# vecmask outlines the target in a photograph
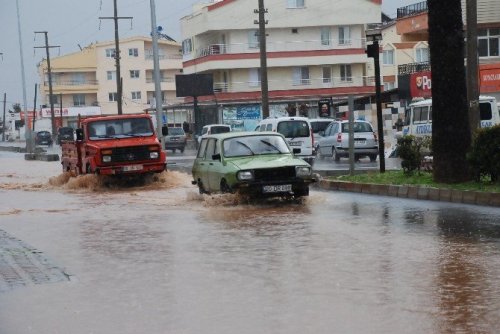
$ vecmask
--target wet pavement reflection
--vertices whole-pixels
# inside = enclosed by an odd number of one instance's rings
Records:
[[[67,181],[53,183],[36,191],[27,186],[1,188],[0,229],[40,250],[70,277],[69,281],[44,284],[28,284],[0,293],[0,333],[27,333],[375,333],[496,333],[500,327],[500,209],[493,208],[315,190],[302,202],[274,200],[250,202],[234,195],[200,196],[185,174],[170,172],[149,185],[125,189],[88,187],[89,181],[81,183],[81,188],[61,186]]]

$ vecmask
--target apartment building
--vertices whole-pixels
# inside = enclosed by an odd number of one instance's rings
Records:
[[[331,107],[336,101],[344,100],[350,95],[365,95],[374,93],[374,79],[366,74],[367,63],[373,61],[365,55],[365,32],[367,24],[381,22],[381,0],[340,0],[333,2],[317,0],[266,0],[265,5],[267,64],[267,73],[271,116],[286,115],[304,115],[315,118],[319,115],[318,106],[319,101],[329,101]],[[183,62],[184,74],[211,73],[214,80],[214,96],[200,97],[204,122],[224,121],[233,125],[235,129],[251,130],[261,116],[260,55],[257,2],[241,0],[222,0],[194,7],[193,13],[181,19]]]
[[[429,60],[428,35],[428,15],[427,2],[423,1],[407,6],[398,8],[396,21],[382,28],[383,40],[382,44],[383,54],[381,68],[385,88],[399,88],[399,95],[401,100],[410,100],[416,97],[431,97],[431,89],[432,75]],[[496,0],[477,0],[478,44],[478,52],[480,93],[495,96],[500,102],[500,2]],[[466,1],[462,0],[463,23],[466,24]]]
[[[115,53],[115,41],[109,41],[90,45],[77,52],[57,57],[51,59],[51,72],[56,121],[57,125],[71,126],[76,127],[78,116],[105,115],[117,114],[117,95]],[[124,114],[143,113],[147,108],[154,107],[154,101],[155,89],[153,77],[153,50],[151,38],[138,36],[120,40],[120,69],[123,86],[123,92],[122,96],[123,106],[122,110]],[[175,96],[175,75],[182,72],[182,64],[181,45],[171,39],[159,38],[158,45],[162,99],[165,107],[183,102]],[[46,106],[40,110],[37,116],[39,120],[51,118],[47,64],[45,60],[40,63],[38,68],[41,81],[42,102]],[[177,112],[177,122],[182,123],[188,116],[186,110]],[[171,112],[166,116],[170,123],[174,118]]]

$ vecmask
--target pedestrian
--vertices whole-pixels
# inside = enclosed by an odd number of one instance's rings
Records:
[[[183,124],[183,129],[185,133],[189,133],[189,128],[190,130],[189,123],[186,121],[184,121]]]

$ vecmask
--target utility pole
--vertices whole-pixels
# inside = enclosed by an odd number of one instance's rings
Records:
[[[37,94],[37,89],[38,85],[36,83],[35,86],[34,103],[33,111],[32,128],[33,133],[35,131],[36,113]]]
[[[49,98],[51,114],[51,121],[52,137],[53,141],[55,138],[55,134],[56,130],[55,121],[54,107],[53,94],[52,77],[50,61],[50,57],[49,48],[60,47],[58,46],[49,46],[48,39],[48,32],[46,31],[35,31],[35,34],[38,34],[43,33],[45,36],[45,46],[43,47],[34,47],[37,48],[45,48],[46,52],[47,62],[47,67],[49,86]]]
[[[157,129],[157,136],[160,141],[162,149],[165,147],[165,141],[164,137],[162,133],[162,122],[163,104],[161,95],[160,72],[159,62],[158,47],[158,29],[156,25],[155,0],[150,0],[151,14],[151,21],[153,52],[154,71],[155,93],[155,97]]]
[[[100,19],[114,19],[115,39],[115,58],[116,74],[117,96],[117,102],[118,114],[121,115],[122,113],[122,91],[123,87],[122,86],[120,66],[120,53],[119,44],[118,21],[120,19],[132,19],[132,17],[118,17],[117,4],[117,0],[114,0],[114,17],[100,17]]]
[[[3,114],[2,137],[2,141],[5,141],[5,133],[6,115],[6,93],[4,93],[3,106]]]
[[[61,92],[59,96],[60,97],[59,100],[60,117],[60,125],[62,128],[63,124],[63,108],[62,101],[63,95]]]
[[[20,55],[21,68],[22,84],[23,100],[25,117],[28,108],[27,105],[26,84],[25,75],[24,60],[22,44],[21,24],[20,19],[19,2],[20,1],[16,0],[17,24],[18,32],[18,36]],[[31,133],[27,127],[25,126],[26,150],[28,153],[32,153],[32,137]],[[23,108],[20,109],[23,110]],[[26,118],[25,121],[26,123]]]
[[[466,0],[466,30],[467,42],[466,51],[467,57],[466,61],[467,65],[466,67],[467,85],[467,96],[469,111],[469,116],[470,126],[472,134],[480,126],[479,107],[478,63],[478,57],[477,48],[478,44],[477,31],[477,0]]]
[[[385,173],[385,154],[383,126],[383,119],[381,101],[381,90],[380,67],[380,62],[379,58],[380,50],[379,41],[383,38],[379,31],[366,36],[367,40],[371,40],[373,43],[367,46],[366,52],[368,57],[374,58],[375,79],[376,99],[376,107],[378,135],[379,155],[379,165],[380,173]]]
[[[265,15],[268,11],[264,7],[264,0],[258,0],[258,9],[253,12],[259,14],[259,21],[255,20],[254,23],[259,25],[259,35],[260,57],[260,67],[262,106],[262,119],[269,117],[269,100],[268,89],[267,66],[266,36],[266,32],[265,25],[269,22],[265,20]]]

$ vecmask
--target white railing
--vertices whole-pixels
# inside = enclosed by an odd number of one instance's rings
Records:
[[[268,88],[270,91],[277,90],[312,89],[329,88],[357,87],[364,86],[374,86],[375,82],[374,77],[362,76],[364,77],[357,77],[343,78],[339,77],[329,78],[319,78],[295,80],[268,80]],[[257,91],[261,91],[260,82],[246,81],[244,82],[214,82],[214,92],[225,92],[232,93],[236,92]]]
[[[160,60],[173,60],[182,59],[182,55],[178,54],[172,54],[168,55],[159,55],[158,58]],[[145,60],[153,60],[153,55],[151,54],[146,54],[145,56]]]
[[[330,40],[292,41],[267,42],[266,47],[267,52],[301,51],[332,50],[359,48],[365,48],[366,44],[365,39],[352,39],[350,40],[345,40],[342,42],[338,40]],[[196,57],[202,57],[211,55],[226,54],[253,53],[258,53],[260,49],[258,43],[235,43],[231,44],[212,44],[204,46],[196,50]]]
[[[166,77],[168,78],[160,78],[159,82],[165,82],[170,83],[175,82],[175,78],[171,77]],[[147,77],[146,79],[146,83],[155,83],[154,78],[151,78]]]

